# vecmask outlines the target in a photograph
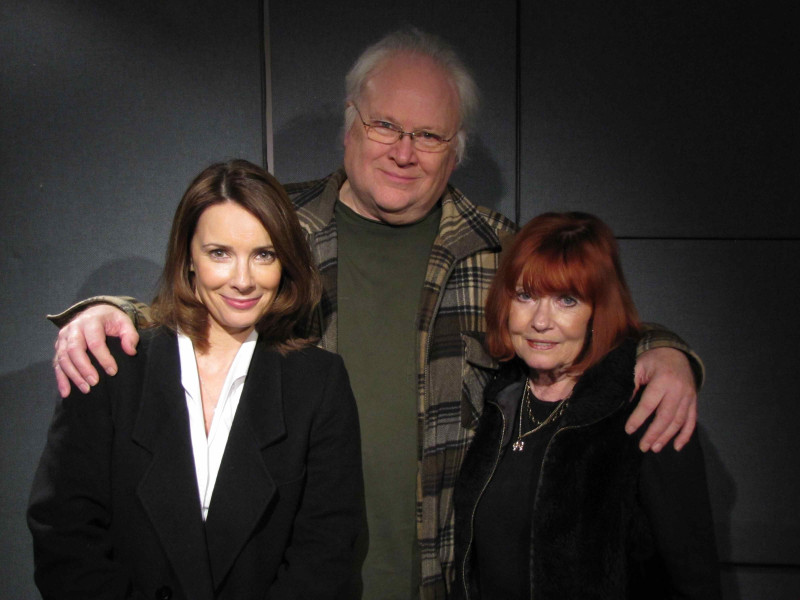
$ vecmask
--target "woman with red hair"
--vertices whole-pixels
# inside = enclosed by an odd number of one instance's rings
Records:
[[[640,322],[622,272],[614,234],[598,218],[584,213],[547,214],[535,218],[521,230],[501,265],[489,293],[486,310],[488,350],[502,364],[498,376],[486,387],[484,409],[456,486],[456,596],[471,599],[553,599],[694,598],[706,600],[720,597],[718,566],[702,454],[696,434],[679,454],[671,446],[658,454],[639,452],[636,437],[625,434],[623,425],[633,409],[633,373]]]

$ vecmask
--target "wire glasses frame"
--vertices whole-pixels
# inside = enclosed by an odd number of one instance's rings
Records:
[[[448,143],[456,137],[457,133],[446,139],[440,135],[426,130],[405,131],[399,126],[387,121],[377,120],[367,123],[363,118],[357,106],[353,104],[366,133],[368,139],[382,144],[391,145],[401,140],[403,136],[408,135],[413,143],[415,149],[422,152],[437,153],[445,151],[448,147]]]

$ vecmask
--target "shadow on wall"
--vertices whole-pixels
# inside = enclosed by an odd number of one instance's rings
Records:
[[[34,472],[45,443],[47,430],[52,416],[57,393],[49,355],[45,360],[0,378],[0,448],[0,479],[3,483],[0,492],[0,552],[5,558],[0,564],[0,581],[5,582],[0,597],[20,600],[40,598],[33,584],[32,544],[25,520],[25,513]],[[92,273],[81,287],[75,300],[102,293],[123,293],[148,299],[162,268],[152,261],[136,258],[109,262]]]
[[[54,400],[57,396],[50,361],[44,361],[5,376],[0,381],[0,409],[5,417],[0,420],[0,478],[3,482],[0,500],[2,507],[2,518],[0,522],[0,542],[4,559],[0,565],[0,578],[4,583],[6,597],[18,599],[39,598],[33,583],[32,543],[25,521],[25,513],[34,471],[44,446],[47,429],[53,413]]]
[[[451,178],[451,183],[466,195],[473,203],[487,207],[499,212],[505,212],[501,209],[500,202],[506,195],[507,190],[498,164],[489,149],[478,135],[472,135],[468,142],[466,158],[457,168]],[[503,214],[514,221],[515,214]]]
[[[274,143],[275,155],[275,176],[283,183],[306,181],[323,177],[341,166],[343,162],[343,135],[341,130],[343,114],[335,104],[329,103],[320,111],[301,115],[292,119],[275,133]],[[472,202],[500,211],[500,200],[507,194],[500,168],[489,149],[478,135],[472,135],[468,143],[466,160],[455,171],[450,182],[461,190]],[[513,214],[507,215],[511,219],[515,218]]]
[[[732,513],[736,501],[737,489],[736,484],[713,443],[702,425],[698,425],[697,430],[704,454],[709,492],[714,494],[712,501],[716,540],[719,555],[721,559],[731,556],[731,545]],[[721,568],[720,577],[725,600],[742,600],[734,572],[728,569]]]

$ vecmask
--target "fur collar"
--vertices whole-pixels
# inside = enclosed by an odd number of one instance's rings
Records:
[[[573,426],[591,423],[618,410],[624,403],[620,403],[620,398],[630,399],[633,393],[634,385],[633,377],[636,355],[636,341],[628,339],[624,341],[580,377],[574,389],[566,411],[560,421],[561,426]],[[525,382],[526,372],[520,360],[516,359],[502,365],[496,378],[486,387],[486,402],[496,402],[508,420],[514,416]]]

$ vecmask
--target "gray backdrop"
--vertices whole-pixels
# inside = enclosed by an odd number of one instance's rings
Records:
[[[455,174],[455,182],[471,199],[525,221],[543,210],[587,210],[608,221],[620,238],[626,272],[642,315],[681,332],[704,358],[709,373],[701,398],[701,421],[727,599],[797,599],[800,588],[800,522],[797,514],[799,461],[793,434],[800,420],[800,398],[789,382],[800,344],[797,181],[798,175],[797,19],[776,3],[535,1],[382,3],[297,0],[262,6],[259,1],[105,1],[7,0],[0,7],[0,141],[1,221],[0,356],[0,545],[0,599],[36,599],[24,512],[33,470],[40,454],[56,393],[49,366],[55,330],[42,316],[90,294],[125,292],[149,299],[159,270],[172,211],[190,179],[208,162],[238,156],[265,163],[263,81],[272,98],[275,175],[285,181],[320,177],[339,166],[343,76],[361,49],[391,29],[411,23],[454,42],[474,72],[482,90],[482,109],[467,161]],[[270,62],[265,66],[262,34],[268,28]]]

